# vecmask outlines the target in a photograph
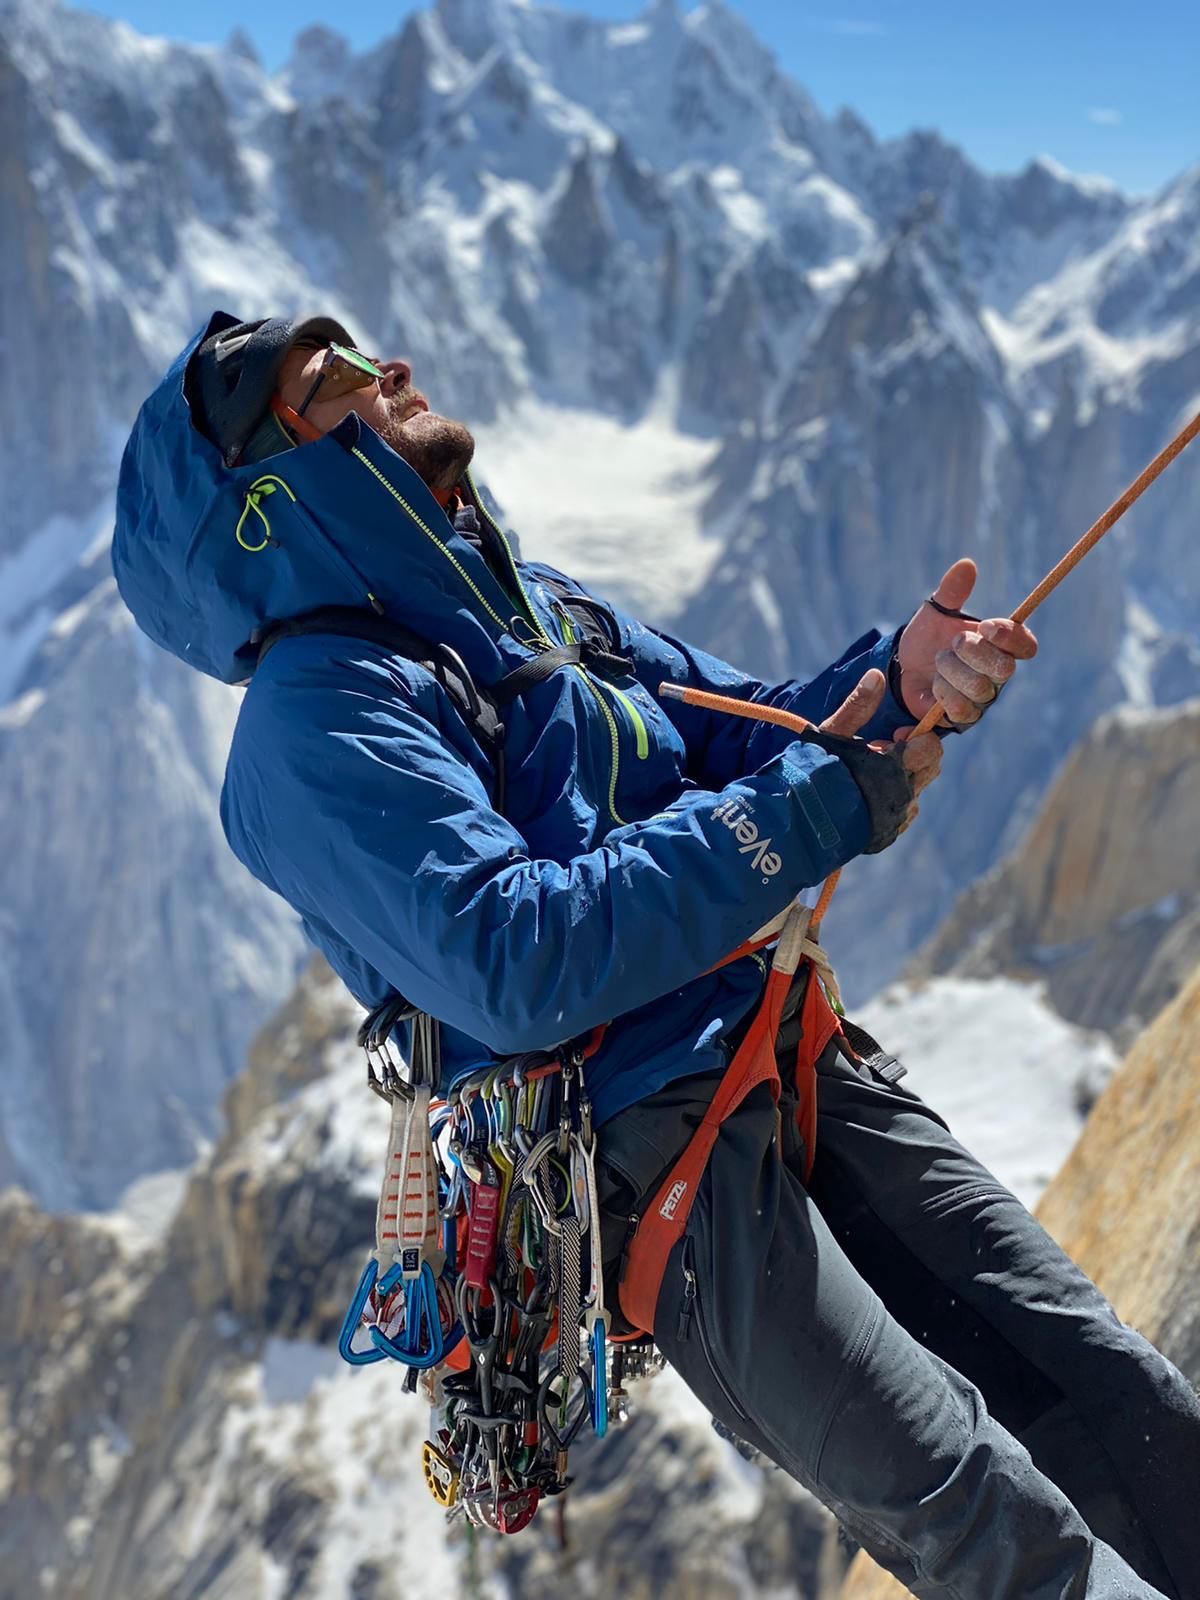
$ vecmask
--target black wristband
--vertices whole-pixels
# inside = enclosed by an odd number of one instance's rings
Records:
[[[909,715],[913,715],[907,706],[903,697],[901,685],[902,679],[902,671],[899,658],[899,640],[902,635],[898,633],[889,661],[887,671],[887,681],[890,694],[902,711]]]
[[[874,751],[863,740],[827,733],[811,727],[801,735],[802,742],[814,743],[843,762],[860,791],[869,814],[872,832],[864,853],[878,853],[893,843],[906,822],[914,794],[913,782],[903,763],[903,748],[898,746],[886,753]]]
[[[973,621],[980,621],[981,619],[973,614],[967,613],[959,609],[948,608],[938,601],[931,595],[923,602],[929,605],[942,615],[952,618]]]

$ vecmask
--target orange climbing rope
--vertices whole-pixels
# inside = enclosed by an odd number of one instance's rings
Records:
[[[1195,416],[1063,557],[1011,615],[1013,622],[1023,623],[1080,562],[1192,440],[1200,433],[1200,414]],[[660,697],[675,698],[692,705],[772,723],[802,733],[814,724],[800,715],[773,707],[666,682],[659,686]],[[840,868],[825,881],[809,922],[809,937],[815,942],[840,877]],[[934,706],[914,729],[913,738],[933,730],[944,717],[941,704]]]
[[[659,698],[672,698],[706,709],[724,712],[771,723],[801,734],[814,725],[811,721],[798,714],[768,705],[764,705],[664,681],[659,687]],[[840,875],[840,868],[825,881],[809,921],[808,935],[815,943],[819,934],[821,922],[832,900]]]

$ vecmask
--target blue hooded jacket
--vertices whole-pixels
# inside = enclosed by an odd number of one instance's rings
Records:
[[[285,637],[257,665],[257,641],[278,622],[326,605],[377,606],[420,636],[452,646],[480,685],[493,685],[547,642],[564,643],[567,615],[546,584],[552,569],[515,560],[501,530],[486,520],[482,551],[460,533],[416,473],[355,413],[319,442],[233,470],[194,425],[184,390],[185,363],[209,331],[234,319],[217,316],[180,356],[140,411],[122,461],[112,559],[121,594],[145,633],[185,661],[226,683],[249,681],[229,755],[221,812],[231,848],[257,878],[285,898],[358,1001],[372,1008],[395,989],[442,1022],[445,1081],[502,1055],[550,1046],[611,1022],[587,1079],[599,1122],[677,1077],[725,1065],[725,1039],[760,996],[766,964],[756,955],[710,970],[805,888],[817,884],[869,843],[869,813],[840,759],[771,725],[658,699],[663,679],[787,708],[817,722],[832,712],[869,666],[887,667],[893,640],[869,632],[814,681],[767,686],[702,652],[616,612],[632,673],[617,679],[565,665],[507,707],[505,815],[492,809],[492,766],[451,699],[427,670],[381,645],[334,634]],[[908,718],[889,695],[866,735],[885,738]]]

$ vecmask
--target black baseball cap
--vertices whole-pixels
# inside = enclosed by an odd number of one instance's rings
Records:
[[[289,352],[298,344],[307,343],[319,347],[334,343],[353,346],[355,340],[337,320],[320,316],[295,319],[273,318],[243,322],[224,312],[216,312],[186,370],[185,391],[197,427],[218,447],[227,466],[235,466],[269,412],[281,368]]]

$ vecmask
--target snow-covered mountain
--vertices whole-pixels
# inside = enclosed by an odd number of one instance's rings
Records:
[[[215,304],[248,316],[323,307],[377,350],[409,354],[438,405],[480,424],[480,463],[531,553],[544,554],[700,641],[773,674],[817,666],[869,622],[900,622],[953,556],[970,549],[985,565],[987,605],[1007,609],[1200,395],[1200,176],[1140,202],[1039,160],[1013,178],[984,175],[934,133],[882,144],[851,113],[825,118],[722,0],[683,14],[668,0],[620,26],[515,0],[440,0],[364,56],[327,28],[303,33],[285,70],[269,76],[241,37],[218,49],[177,45],[48,0],[0,0],[0,198],[6,223],[0,247],[0,737],[6,781],[0,788],[0,1092],[9,1144],[0,1165],[52,1204],[108,1201],[129,1177],[188,1160],[253,1029],[294,973],[299,948],[290,919],[228,861],[212,817],[230,696],[142,647],[106,578],[103,548],[119,447],[142,395]],[[962,886],[1012,842],[1067,745],[1117,700],[1176,699],[1200,686],[1190,520],[1200,465],[1183,460],[1124,539],[1096,555],[1046,612],[1044,657],[962,749],[905,844],[849,879],[829,928],[840,964],[859,994],[888,977]]]
[[[757,424],[723,447],[712,503],[736,519],[737,534],[688,605],[679,626],[775,676],[802,657],[815,668],[866,622],[901,623],[958,553],[976,555],[982,579],[971,609],[1010,611],[1200,404],[1200,215],[1180,200],[1196,188],[1194,173],[1117,223],[1110,190],[1075,197],[1100,209],[1108,242],[1079,259],[1080,220],[1071,206],[1045,237],[1010,229],[1007,270],[967,265],[976,249],[953,221],[959,198],[928,202],[870,251]],[[850,870],[829,935],[858,994],[936,926],[954,894],[1015,844],[1046,781],[1100,712],[1127,699],[1142,707],[1200,693],[1200,598],[1188,509],[1200,488],[1200,452],[1185,456],[1033,619],[1043,647],[1035,667],[1023,671],[979,733],[950,752],[947,776],[923,801],[924,817],[900,850]],[[1170,315],[1132,315],[1105,331],[1080,309],[1079,280],[1135,281],[1142,239],[1172,227],[1191,242],[1171,280]],[[1016,299],[997,287],[1054,255],[1058,270]]]

